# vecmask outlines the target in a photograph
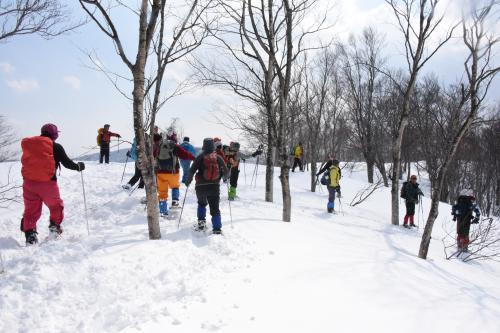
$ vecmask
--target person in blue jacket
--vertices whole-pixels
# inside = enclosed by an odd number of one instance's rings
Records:
[[[184,183],[185,184],[187,179],[191,164],[191,160],[188,160],[180,159],[181,166],[183,170],[182,183]],[[196,156],[196,151],[194,147],[190,142],[190,138],[188,137],[184,137],[183,142],[180,146],[190,153],[194,156]]]
[[[128,183],[122,185],[123,189],[128,190],[129,190],[139,181],[138,189],[139,188],[144,188],[144,183],[141,172],[138,165],[137,150],[137,145],[136,138],[134,138],[133,141],[131,149],[127,151],[127,155],[131,160],[135,161],[135,172],[131,179],[130,179]]]

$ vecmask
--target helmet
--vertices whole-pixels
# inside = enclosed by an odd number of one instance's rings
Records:
[[[57,126],[51,123],[46,123],[48,124],[43,125],[41,129],[41,134],[44,135],[48,136],[50,138],[55,141],[58,137],[58,133],[59,133]]]

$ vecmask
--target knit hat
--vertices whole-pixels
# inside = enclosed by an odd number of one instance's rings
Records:
[[[41,134],[44,135],[48,136],[50,138],[55,141],[58,137],[58,133],[59,133],[57,126],[51,123],[49,123],[44,125],[43,125],[41,129]]]
[[[190,140],[190,138],[188,137],[184,137],[183,141],[185,142],[189,142]]]
[[[202,148],[203,152],[208,153],[212,153],[215,149],[214,140],[211,138],[205,138],[203,142],[203,146]]]

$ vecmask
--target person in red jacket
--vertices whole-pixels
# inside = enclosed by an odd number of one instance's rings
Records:
[[[166,140],[161,141],[158,150],[154,155],[156,162],[157,186],[159,203],[160,215],[164,217],[168,216],[168,207],[167,203],[168,197],[168,191],[170,187],[172,190],[172,200],[171,207],[179,207],[179,198],[180,194],[179,190],[180,184],[180,164],[179,159],[188,160],[195,160],[194,156],[177,143],[177,136],[175,132],[167,136]]]
[[[33,137],[25,138],[21,141],[22,151],[22,156],[21,160],[22,166],[24,210],[23,217],[21,221],[21,229],[25,234],[27,246],[38,243],[37,234],[37,222],[41,216],[42,208],[42,203],[48,207],[50,212],[50,221],[49,230],[51,234],[57,235],[62,233],[61,224],[64,217],[63,211],[64,207],[63,200],[61,199],[57,181],[56,172],[61,163],[66,168],[82,172],[85,168],[85,164],[82,162],[75,163],[67,156],[63,147],[54,141],[58,138],[59,132],[56,125],[52,124],[44,124],[41,129],[41,135]]]
[[[109,131],[110,125],[105,123],[104,127],[99,129],[98,132],[97,142],[100,147],[100,154],[99,163],[102,164],[104,159],[105,163],[109,165],[109,161],[110,145],[111,137],[114,137],[121,138],[120,134]]]

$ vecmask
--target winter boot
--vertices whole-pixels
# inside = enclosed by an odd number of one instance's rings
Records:
[[[327,205],[327,209],[328,213],[333,213],[334,211],[334,202],[330,202],[330,200]]]
[[[160,200],[159,203],[160,217],[167,217],[168,215],[168,206],[167,201],[163,200]]]
[[[34,245],[38,243],[37,232],[37,231],[33,229],[25,232],[26,242],[26,246]]]
[[[230,201],[234,201],[236,197],[236,187],[232,186],[230,186],[228,194],[228,198]]]
[[[200,219],[199,221],[198,219],[198,223],[195,229],[197,231],[202,231],[206,230],[206,220],[202,219]]]
[[[50,234],[57,237],[58,236],[61,234],[62,234],[63,231],[60,225],[55,223],[51,221],[49,226],[49,230]]]
[[[131,189],[131,185],[127,183],[127,184],[122,185],[122,188],[125,190],[130,190]]]
[[[171,207],[174,208],[178,208],[180,207],[179,202],[178,200],[172,200]]]
[[[213,229],[213,234],[216,235],[222,235],[222,233],[221,229]]]

